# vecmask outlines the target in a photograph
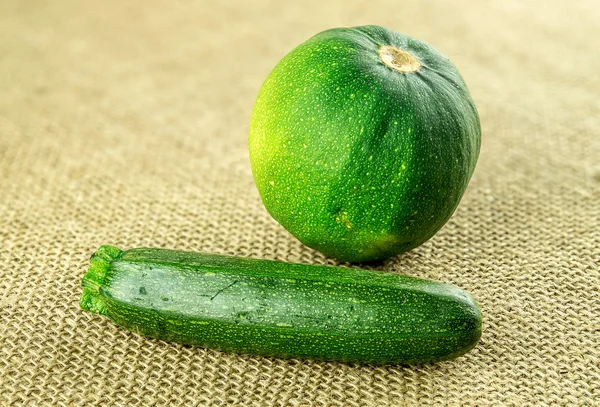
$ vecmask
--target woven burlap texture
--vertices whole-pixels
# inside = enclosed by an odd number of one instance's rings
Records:
[[[600,74],[600,7],[597,2],[387,1],[210,2],[72,1],[47,2],[2,1],[0,9],[0,406],[600,406]],[[253,184],[247,152],[248,125],[254,99],[264,78],[283,55],[314,34],[330,27],[377,24],[421,38],[447,54],[461,70],[480,112],[484,138],[478,166],[466,194],[453,218],[435,237],[421,247],[378,265],[379,269],[448,282],[470,291],[481,303],[484,319],[482,342],[471,352],[455,361],[415,367],[379,367],[243,356],[150,340],[121,329],[106,318],[79,310],[80,282],[92,252],[103,243],[124,247],[161,247],[309,263],[336,264],[299,243],[268,215]]]

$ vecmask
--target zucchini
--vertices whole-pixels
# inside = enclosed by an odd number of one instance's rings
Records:
[[[463,354],[475,346],[481,335],[481,315],[479,307],[470,294],[456,287],[442,283],[389,273],[318,265],[309,265],[160,249],[133,249],[124,251],[112,246],[101,246],[92,257],[89,269],[83,279],[83,293],[80,304],[84,310],[104,315],[117,324],[134,332],[163,340],[234,352],[269,356],[383,364],[413,364],[450,359]]]
[[[253,175],[264,206],[274,219],[305,245],[341,261],[358,262],[381,260],[412,249],[430,239],[449,219],[459,204],[474,171],[481,144],[480,119],[467,87],[456,66],[432,46],[420,40],[379,26],[370,25],[329,29],[316,35],[294,49],[277,64],[262,85],[253,109],[249,130],[249,156]]]

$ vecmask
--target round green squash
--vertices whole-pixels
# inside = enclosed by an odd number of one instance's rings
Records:
[[[480,148],[481,130],[477,111],[463,79],[451,61],[423,41],[377,26],[363,26],[351,28],[335,28],[318,34],[293,50],[276,65],[261,88],[252,113],[249,138],[250,160],[255,181],[263,202],[272,217],[304,244],[334,258],[350,262],[379,260],[410,250],[431,238],[450,218],[463,195],[475,167]]]

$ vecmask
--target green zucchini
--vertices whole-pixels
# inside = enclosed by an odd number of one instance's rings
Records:
[[[84,310],[105,315],[118,325],[140,334],[169,341],[234,352],[269,356],[384,364],[411,364],[451,359],[463,354],[475,346],[481,335],[481,313],[478,305],[468,293],[451,285],[397,274],[331,266],[294,264],[276,261],[157,249],[135,249],[124,251],[112,246],[101,246],[93,256],[82,283],[84,289],[80,304]]]
[[[481,129],[479,116],[464,80],[455,65],[432,46],[417,39],[377,25],[329,29],[314,36],[294,49],[277,64],[262,85],[253,110],[249,130],[249,157],[254,178],[264,206],[274,219],[304,244],[331,257],[350,262],[381,260],[412,249],[430,239],[449,219],[459,204],[474,171],[481,145]]]

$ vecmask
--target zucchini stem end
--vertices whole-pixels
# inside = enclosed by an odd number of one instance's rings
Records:
[[[80,307],[85,310],[93,313],[106,314],[106,303],[102,293],[102,286],[107,275],[110,270],[112,261],[119,259],[123,251],[113,246],[103,245],[93,254],[90,260],[90,265],[82,280],[83,293],[80,302]]]

